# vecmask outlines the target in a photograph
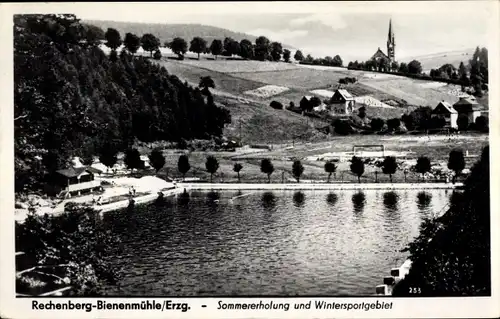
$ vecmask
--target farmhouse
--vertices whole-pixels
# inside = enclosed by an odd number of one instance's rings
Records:
[[[53,177],[53,189],[57,194],[62,192],[66,192],[70,197],[73,195],[79,195],[85,192],[91,192],[102,187],[100,181],[94,180],[94,174],[99,172],[99,171],[90,167],[72,167],[70,168],[56,171]]]
[[[452,105],[444,101],[441,101],[433,110],[431,113],[431,117],[442,117],[446,120],[446,124],[445,126],[453,128],[457,128],[457,124],[458,112],[454,109]]]
[[[458,116],[465,115],[469,118],[469,123],[474,123],[477,117],[481,116],[481,110],[485,109],[473,98],[471,98],[461,97],[458,102],[456,102],[453,106],[453,108],[457,111],[458,115]]]
[[[339,114],[350,114],[353,112],[355,105],[355,100],[353,96],[345,89],[337,89],[334,94],[331,98],[330,101],[332,113]]]

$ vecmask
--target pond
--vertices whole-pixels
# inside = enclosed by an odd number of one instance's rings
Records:
[[[364,191],[293,191],[193,192],[166,199],[163,205],[152,204],[104,214],[104,221],[114,235],[121,237],[122,243],[109,257],[115,267],[122,270],[122,276],[117,285],[107,287],[106,294],[117,296],[136,296],[269,295],[314,295],[333,296],[374,295],[376,285],[381,284],[384,276],[388,276],[391,268],[400,266],[407,256],[399,251],[417,235],[423,218],[439,212],[449,201],[452,191],[444,190],[416,190],[394,191],[368,190]]]

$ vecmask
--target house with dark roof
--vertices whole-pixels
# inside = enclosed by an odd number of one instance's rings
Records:
[[[330,100],[331,109],[332,113],[339,114],[343,114],[345,115],[352,114],[355,106],[355,99],[347,90],[343,89],[337,89],[334,93]]]
[[[454,109],[452,105],[444,101],[442,101],[432,110],[431,115],[431,117],[440,117],[444,118],[446,123],[445,127],[457,128],[457,124],[458,112]]]
[[[96,173],[101,173],[100,171],[91,167],[70,167],[72,168],[63,169],[56,171],[52,180],[53,187],[56,194],[63,192],[69,197],[75,195],[79,195],[97,190],[101,188],[101,182],[94,179]]]
[[[481,116],[481,112],[486,109],[478,103],[473,97],[460,97],[459,101],[454,104],[453,107],[457,112],[459,117],[464,115],[468,117],[469,124],[475,123],[477,117]]]

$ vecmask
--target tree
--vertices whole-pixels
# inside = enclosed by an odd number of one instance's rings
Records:
[[[210,47],[210,52],[214,55],[216,60],[217,60],[217,56],[221,54],[223,51],[223,45],[221,40],[215,39],[214,39],[211,44]]]
[[[212,183],[212,178],[214,173],[215,174],[219,167],[219,164],[217,159],[213,156],[208,156],[206,160],[205,166],[208,173],[209,171],[210,175],[210,183]]]
[[[343,62],[340,56],[339,55],[335,55],[333,58],[333,62],[332,60],[333,66],[341,67],[343,66]]]
[[[418,158],[417,161],[415,168],[416,172],[422,175],[422,179],[424,175],[424,174],[431,171],[431,163],[429,158],[424,156],[422,156]]]
[[[467,115],[465,114],[460,114],[457,119],[457,122],[458,130],[462,131],[466,131],[468,129],[469,125],[469,119]]]
[[[309,102],[309,111],[313,111],[311,110],[315,108],[313,107],[317,107],[321,105],[321,99],[316,96],[312,96]]]
[[[465,167],[465,160],[464,156],[463,151],[459,149],[456,149],[451,151],[449,155],[448,166],[449,169],[455,172],[454,176],[453,177],[452,182],[454,185],[457,176],[460,174]]]
[[[404,74],[409,72],[408,64],[407,64],[403,62],[401,64],[400,62],[399,71],[400,73],[404,73]]]
[[[301,160],[296,160],[293,162],[292,169],[292,173],[295,178],[296,178],[297,182],[300,182],[300,178],[304,171],[304,168],[300,161]]]
[[[422,297],[480,296],[490,296],[492,291],[491,230],[491,219],[492,213],[490,205],[490,176],[489,147],[485,147],[479,160],[473,167],[470,174],[464,184],[464,189],[458,200],[452,200],[449,208],[441,217],[425,219],[420,227],[420,233],[403,251],[408,252],[412,263],[410,271],[398,284],[393,291],[393,296],[400,297],[411,297],[410,287],[419,287]],[[466,280],[457,274],[467,274]]]
[[[478,117],[477,116],[475,123],[475,125],[476,129],[482,132],[488,132],[489,130],[489,121],[487,116],[482,115]]]
[[[205,76],[200,78],[199,87],[204,89],[202,89],[202,91],[203,94],[207,95],[211,92],[209,92],[209,88],[215,88],[215,83],[211,77],[209,76]]]
[[[264,36],[259,36],[256,40],[254,52],[256,59],[260,61],[264,61],[268,59],[270,48],[270,43],[269,39]]]
[[[294,59],[297,61],[302,61],[304,58],[303,53],[299,50],[297,50],[294,56]]]
[[[151,33],[147,33],[142,36],[141,41],[142,48],[146,51],[150,52],[150,56],[152,57],[153,55],[153,51],[155,51],[159,49],[160,43],[159,39],[152,34]]]
[[[269,159],[263,159],[261,162],[261,166],[260,168],[262,173],[263,173],[267,174],[268,178],[268,183],[270,183],[270,177],[271,175],[274,171],[274,167],[272,163]]]
[[[243,58],[245,59],[249,59],[253,58],[254,53],[253,52],[253,47],[252,43],[248,40],[247,39],[243,39],[240,43],[240,51],[239,55]]]
[[[380,58],[377,62],[377,67],[380,72],[387,72],[389,68],[390,64],[389,60],[385,58]]]
[[[392,119],[387,120],[387,125],[390,131],[395,131],[399,128],[401,123],[400,119],[396,118],[392,118]]]
[[[138,150],[134,148],[130,149],[129,149],[125,152],[124,163],[127,167],[133,171],[133,169],[137,169],[142,168],[142,162],[140,158],[140,154]]]
[[[360,183],[360,178],[364,173],[364,162],[359,158],[355,156],[353,156],[351,160],[350,169],[352,173],[358,177],[358,183]]]
[[[129,52],[133,55],[137,52],[141,44],[141,41],[138,36],[135,35],[131,33],[126,33],[123,44],[128,51]]]
[[[416,60],[412,60],[408,65],[408,73],[413,74],[421,74],[422,72],[422,67],[420,62]]]
[[[235,163],[233,167],[233,171],[237,173],[238,181],[239,183],[240,181],[240,171],[241,171],[243,167],[242,164],[238,163]]]
[[[277,42],[272,42],[271,45],[271,56],[274,62],[275,61],[279,61],[283,52],[283,49],[281,43]]]
[[[328,173],[328,182],[329,184],[330,180],[331,175],[336,173],[337,166],[336,165],[333,161],[327,161],[324,166],[324,171]]]
[[[283,57],[284,61],[288,63],[290,61],[291,51],[287,49],[284,49],[283,52]]]
[[[393,72],[397,72],[399,69],[399,63],[395,61],[393,63],[392,61],[391,67],[391,71]]]
[[[373,118],[370,123],[371,128],[372,130],[377,132],[381,130],[384,126],[385,123],[383,119],[379,118]]]
[[[154,54],[153,57],[156,60],[161,60],[162,55],[160,50],[158,49],[157,49]]]
[[[189,51],[193,52],[198,54],[198,61],[200,58],[200,53],[204,53],[207,45],[206,41],[200,37],[194,37],[191,41]]]
[[[170,43],[170,47],[173,52],[178,55],[179,59],[182,59],[187,51],[187,43],[183,38],[177,37],[173,39],[174,40]]]
[[[85,34],[85,38],[89,46],[94,46],[99,44],[101,40],[105,40],[105,34],[103,30],[99,27],[92,25],[90,25],[84,24]]]
[[[151,165],[156,171],[157,174],[159,170],[164,167],[166,160],[165,162],[165,158],[161,150],[155,147],[149,156],[149,160],[151,164]]]
[[[465,75],[466,77],[467,75],[467,70],[463,62],[460,62],[460,64],[458,70],[458,74],[460,78]]]
[[[308,111],[312,110],[313,106],[312,108],[310,101],[305,96],[300,100],[299,105],[302,111]]]
[[[40,271],[46,274],[45,278],[53,278],[54,282],[44,283],[49,286],[57,286],[56,281],[62,281],[72,286],[71,295],[93,297],[104,294],[105,286],[116,284],[122,267],[115,268],[107,258],[113,249],[118,248],[117,253],[121,253],[120,244],[121,240],[119,236],[113,235],[99,219],[99,215],[91,208],[65,208],[65,212],[57,216],[41,215],[30,213],[22,224],[16,223],[15,239],[16,248],[24,252],[34,263],[36,271]]]
[[[178,160],[178,169],[181,174],[182,174],[184,181],[186,173],[190,170],[191,166],[190,167],[189,159],[187,155],[181,155]]]
[[[109,168],[111,168],[116,164],[117,160],[117,151],[113,148],[108,145],[104,147],[103,148],[100,153],[99,160],[102,164]]]
[[[121,46],[122,42],[120,34],[117,30],[112,28],[108,28],[105,34],[106,43],[106,47],[107,46],[114,51],[119,47]]]
[[[391,156],[386,156],[382,164],[382,171],[384,174],[388,174],[390,177],[390,181],[392,184],[392,174],[394,174],[395,173],[397,169],[397,165],[396,158]]]

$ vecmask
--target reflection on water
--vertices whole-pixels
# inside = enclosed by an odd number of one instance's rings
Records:
[[[383,199],[383,203],[387,210],[393,212],[397,211],[398,209],[397,204],[398,206],[398,201],[399,197],[397,193],[393,191],[388,192],[384,193]]]
[[[424,191],[420,192],[419,192],[417,196],[417,205],[420,211],[421,210],[426,210],[429,206],[431,202],[432,198],[432,195]]]
[[[328,193],[327,196],[326,200],[329,205],[333,206],[337,203],[338,199],[338,198],[337,194],[333,193]]]
[[[294,193],[293,198],[294,205],[297,207],[302,207],[304,203],[305,198],[305,194],[303,192],[299,191],[298,191]]]
[[[108,256],[109,260],[116,269],[124,268],[118,285],[111,285],[106,288],[108,295],[129,296],[175,295],[181,296],[220,295],[371,295],[384,276],[407,256],[400,251],[413,238],[417,236],[422,219],[426,214],[441,210],[449,198],[442,190],[428,191],[431,198],[425,213],[419,210],[418,191],[408,191],[408,197],[399,192],[385,192],[373,190],[332,192],[315,190],[298,192],[284,191],[267,191],[243,192],[239,198],[237,192],[193,192],[165,198],[165,205],[136,205],[132,212],[125,210],[103,214],[103,221],[107,228],[122,240],[122,246]],[[388,214],[389,209],[398,212]]]
[[[276,206],[276,198],[273,192],[264,192],[261,199],[263,208],[264,208],[267,210],[271,210],[275,208]]]
[[[357,213],[359,213],[363,211],[365,204],[366,198],[365,194],[361,191],[359,191],[352,195],[352,200],[354,211]]]

